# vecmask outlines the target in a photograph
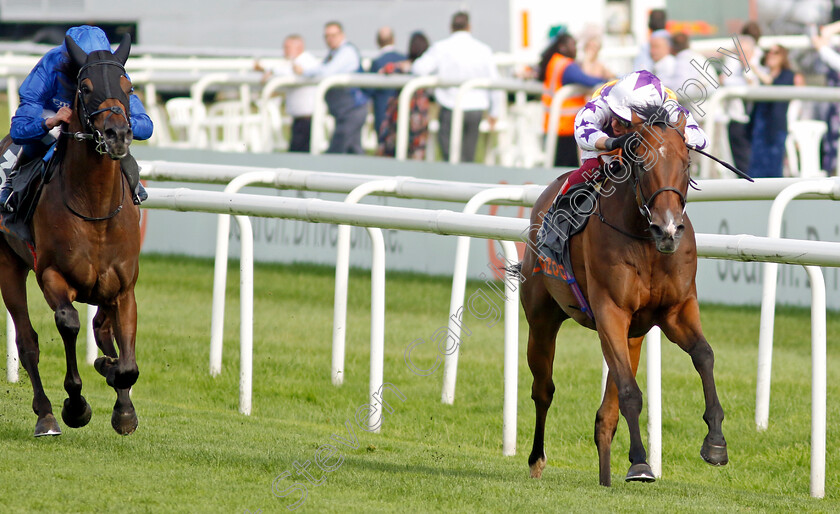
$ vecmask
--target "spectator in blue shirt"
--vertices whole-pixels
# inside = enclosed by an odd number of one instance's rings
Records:
[[[361,132],[367,116],[368,97],[358,88],[332,88],[324,95],[330,113],[335,119],[335,128],[327,153],[335,153],[362,154]],[[296,65],[295,72],[311,78],[323,78],[328,76],[362,72],[361,56],[357,48],[347,41],[341,23],[332,20],[325,25],[324,34],[325,40],[330,50],[322,64],[305,70]]]

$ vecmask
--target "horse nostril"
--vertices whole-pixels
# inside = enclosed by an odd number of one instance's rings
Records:
[[[681,224],[677,227],[677,231],[676,232],[675,237],[679,237],[683,234],[685,230],[685,226],[682,224]]]
[[[117,136],[116,132],[113,128],[109,128],[105,130],[104,134],[106,139],[111,140],[115,140]]]
[[[659,226],[655,224],[650,224],[649,228],[652,234],[655,239],[660,239],[664,237],[664,233],[663,229]]]

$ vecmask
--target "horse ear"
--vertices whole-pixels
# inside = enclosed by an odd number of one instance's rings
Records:
[[[87,53],[73,40],[71,36],[67,35],[65,38],[65,45],[71,58],[73,62],[79,66],[83,66],[87,60]]]
[[[131,42],[131,37],[129,33],[125,33],[119,46],[114,53],[114,56],[123,66],[126,62],[130,52]]]

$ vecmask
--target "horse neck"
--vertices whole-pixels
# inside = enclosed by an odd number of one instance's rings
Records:
[[[601,213],[608,222],[632,234],[647,238],[648,223],[642,215],[639,209],[633,175],[632,175],[621,182],[610,182],[614,188],[612,194],[601,196]],[[605,191],[610,191],[608,186]]]
[[[61,178],[65,199],[73,205],[83,206],[91,216],[102,216],[113,210],[122,200],[122,188],[120,168],[120,161],[112,159],[106,155],[100,155],[94,149],[94,144],[89,141],[78,141],[70,139],[67,143],[67,147],[62,163]]]

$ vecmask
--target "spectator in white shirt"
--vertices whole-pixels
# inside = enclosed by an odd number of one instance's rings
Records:
[[[289,87],[285,95],[285,108],[286,114],[292,117],[291,138],[289,152],[310,152],[311,117],[314,109],[316,86]],[[284,41],[284,55],[287,61],[266,73],[267,75],[290,76],[294,74],[293,66],[299,66],[302,70],[312,69],[318,65],[318,60],[310,52],[306,51],[303,38],[299,35],[295,34],[286,37]],[[259,71],[263,71],[262,67],[258,64],[254,67]]]
[[[451,29],[452,33],[449,37],[434,44],[418,59],[411,66],[412,73],[419,75],[438,75],[441,79],[449,81],[465,81],[469,79],[482,77],[497,78],[498,74],[490,47],[474,38],[470,33],[469,15],[464,12],[459,12],[452,16]],[[491,93],[485,90],[473,90],[464,96],[462,106],[464,110],[464,122],[461,153],[461,162],[473,162],[479,133],[478,128],[484,112],[489,109],[489,120],[492,129],[500,113],[505,96],[499,91]],[[445,161],[450,159],[449,153],[452,113],[458,92],[458,87],[436,88],[434,95],[440,107],[438,141]]]
[[[640,46],[639,52],[634,60],[633,67],[634,71],[646,70],[653,71],[653,63],[650,52],[650,41],[645,41]],[[666,28],[667,16],[664,9],[652,9],[649,14],[648,28],[651,34],[655,32]]]

